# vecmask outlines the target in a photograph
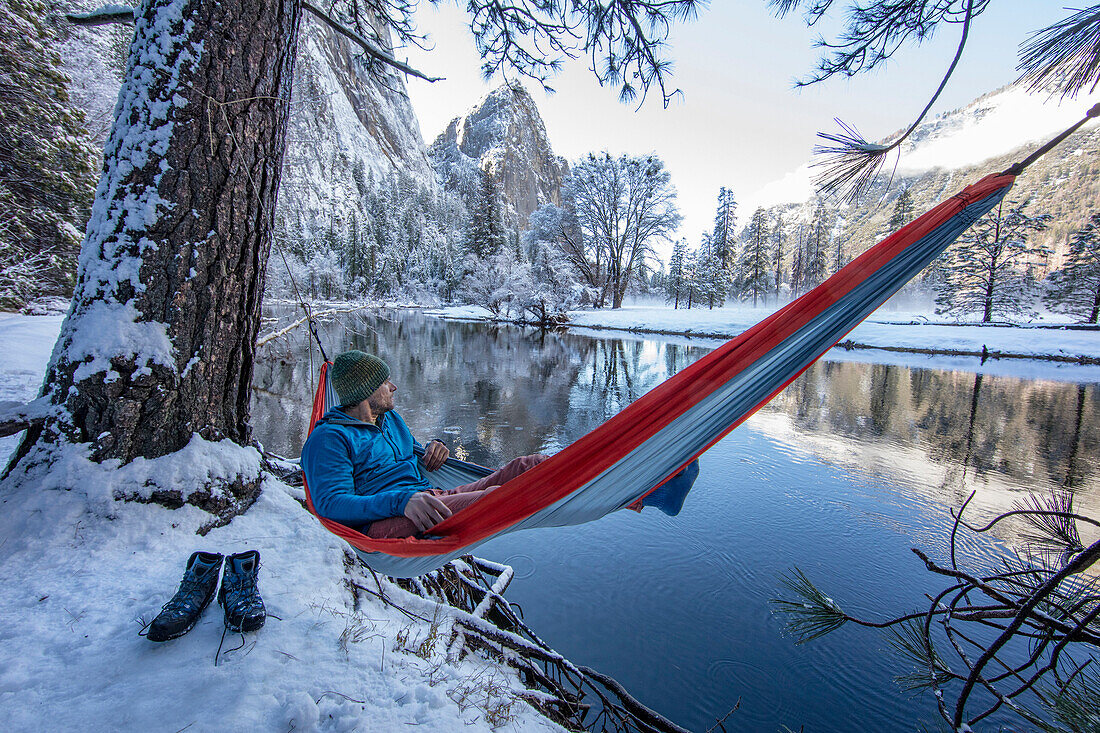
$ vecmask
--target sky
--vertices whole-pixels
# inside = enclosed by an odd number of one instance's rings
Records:
[[[658,95],[651,95],[642,108],[618,102],[617,89],[601,88],[583,59],[572,61],[550,82],[557,92],[547,96],[535,82],[524,80],[542,114],[554,152],[572,161],[594,150],[639,155],[654,152],[663,159],[672,176],[684,220],[675,237],[686,237],[692,247],[711,229],[719,187],[730,187],[739,202],[738,221],[744,223],[761,197],[761,189],[809,161],[817,132],[837,130],[833,117],[855,125],[868,140],[880,139],[909,125],[930,98],[956,50],[961,25],[943,25],[929,42],[901,51],[882,68],[870,74],[794,89],[794,81],[812,72],[820,53],[813,46],[819,30],[808,29],[799,15],[776,20],[763,0],[714,0],[695,21],[675,27],[670,42],[675,67],[671,84],[684,92],[664,110]],[[397,55],[419,70],[447,80],[431,84],[409,77],[407,85],[425,140],[430,144],[450,120],[471,108],[503,79],[484,80],[464,11],[446,2],[437,7],[423,2],[416,17],[420,30],[429,34],[433,50],[398,49]],[[933,112],[955,109],[1015,79],[1016,46],[1032,32],[1066,15],[1061,2],[1026,0],[997,0],[974,21],[964,58]]]

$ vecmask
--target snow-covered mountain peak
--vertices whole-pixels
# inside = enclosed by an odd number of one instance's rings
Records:
[[[560,189],[568,170],[566,162],[554,155],[536,102],[521,84],[511,81],[491,91],[463,115],[452,120],[430,148],[429,153],[440,181],[446,189],[457,191],[466,199],[477,189],[481,172],[487,173],[498,188],[509,227],[519,230],[526,226],[527,218],[540,204],[561,202]]]

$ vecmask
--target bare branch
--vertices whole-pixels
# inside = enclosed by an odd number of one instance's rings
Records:
[[[115,5],[106,5],[96,10],[83,13],[66,14],[66,19],[75,24],[85,26],[97,26],[111,24],[123,24],[132,25],[135,21],[135,10],[130,7]]]
[[[359,45],[370,57],[410,75],[432,83],[443,80],[443,77],[431,77],[405,64],[379,48],[363,36],[340,23],[324,11],[305,0],[301,0],[301,6],[334,30]]]

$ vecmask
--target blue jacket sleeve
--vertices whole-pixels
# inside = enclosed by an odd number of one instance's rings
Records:
[[[402,515],[407,502],[415,491],[403,490],[388,491],[367,495],[355,494],[351,452],[343,437],[339,433],[326,431],[322,434],[312,435],[303,448],[301,464],[309,486],[310,495],[317,513],[323,517],[350,526],[360,525],[386,518]]]

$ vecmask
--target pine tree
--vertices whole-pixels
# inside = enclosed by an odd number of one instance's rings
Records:
[[[780,298],[780,294],[782,283],[782,268],[784,251],[786,239],[784,227],[784,222],[781,214],[777,215],[771,231],[771,236],[773,259],[775,264],[773,281],[775,289],[776,303],[778,305]]]
[[[478,260],[484,261],[498,253],[505,244],[506,238],[502,222],[497,187],[488,171],[481,171],[479,188],[471,209],[466,234],[466,250]]]
[[[798,239],[792,257],[790,283],[792,296],[796,297],[802,293],[804,288],[804,283],[806,236],[806,227],[802,224],[798,224]]]
[[[745,241],[737,263],[738,281],[741,297],[747,300],[751,296],[754,308],[770,287],[769,269],[770,265],[769,248],[769,230],[766,214],[763,208],[757,208],[745,232]]]
[[[831,237],[831,218],[822,201],[818,201],[814,211],[812,220],[807,235],[802,263],[802,286],[807,291],[824,282],[828,274],[827,257],[827,250]]]
[[[719,193],[714,227],[712,235],[712,243],[721,268],[728,275],[733,270],[736,252],[736,209],[737,205],[732,191],[722,186]]]
[[[0,3],[0,213],[0,306],[14,307],[42,294],[69,295],[75,282],[76,259],[95,187],[93,169],[96,153],[84,125],[83,115],[71,104],[61,58],[53,48],[60,42],[50,18],[50,6],[39,0]]]
[[[684,294],[685,284],[685,264],[687,243],[686,239],[680,239],[674,245],[669,264],[668,276],[665,281],[667,299],[673,301],[675,310],[679,307],[680,298]]]
[[[723,303],[726,297],[726,272],[715,248],[714,241],[709,233],[703,231],[703,239],[695,253],[695,274],[693,279],[698,299],[705,300],[708,308],[714,308],[715,304]]]
[[[1045,229],[1051,215],[1032,216],[1024,212],[1029,201],[1018,204],[1009,204],[1010,210],[1005,212],[1003,203],[976,223],[947,253],[943,271],[943,281],[937,284],[937,313],[955,315],[979,312],[983,323],[991,322],[994,317],[1031,316],[1034,283],[1023,270],[1029,257],[1043,254],[1045,247],[1029,245],[1028,238],[1031,233]]]
[[[903,188],[896,200],[892,214],[888,224],[888,230],[891,232],[896,232],[910,222],[914,217],[914,207],[911,195],[908,188]]]
[[[1085,322],[1095,324],[1100,320],[1100,213],[1094,213],[1085,226],[1073,234],[1067,259],[1061,268],[1048,275],[1043,300],[1049,309],[1075,316]]]

